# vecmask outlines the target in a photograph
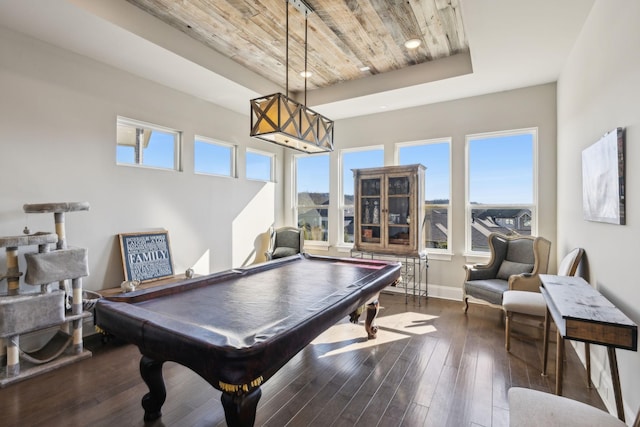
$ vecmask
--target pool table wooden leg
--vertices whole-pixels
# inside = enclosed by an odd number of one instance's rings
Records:
[[[375,339],[378,330],[378,326],[374,324],[375,319],[378,313],[379,308],[379,304],[378,299],[366,305],[366,312],[365,328],[369,339]]]
[[[261,395],[261,390],[259,387],[246,394],[240,394],[223,392],[221,398],[222,403],[225,413],[226,422],[229,427],[253,427],[255,421],[257,405]]]
[[[149,388],[149,392],[142,399],[142,405],[145,411],[144,421],[152,421],[162,417],[161,408],[165,401],[166,397],[166,390],[162,374],[163,361],[158,361],[143,355],[140,361],[140,370],[141,376]]]

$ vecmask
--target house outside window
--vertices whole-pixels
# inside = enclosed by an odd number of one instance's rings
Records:
[[[275,180],[274,174],[275,166],[274,168],[275,158],[274,154],[247,148],[246,155],[246,175],[247,179],[264,181],[269,182],[274,182]]]
[[[116,161],[117,165],[128,165],[173,170],[180,170],[180,157],[181,131],[118,116],[117,121],[117,130]]]
[[[234,145],[218,141],[208,138],[200,136],[196,136],[194,142],[194,172],[198,174],[204,174],[231,177],[236,177],[236,148]]]
[[[536,192],[537,172],[537,128],[518,130],[468,135],[466,139],[467,180],[466,197],[466,253],[486,253],[490,251],[487,237],[492,231],[512,236],[537,234],[537,196]]]
[[[305,241],[328,242],[329,219],[327,214],[331,208],[330,203],[330,181],[329,177],[330,165],[330,154],[294,155],[296,189],[295,194],[296,199],[294,204],[298,227],[303,230]]]
[[[343,244],[350,244],[354,243],[354,215],[355,211],[354,198],[354,179],[352,169],[358,169],[384,166],[384,151],[383,147],[365,147],[367,148],[349,149],[341,150],[341,168],[342,172],[340,205],[341,219],[341,236],[337,241]]]
[[[444,138],[430,140],[400,143],[396,144],[396,161],[399,165],[420,164],[426,166],[425,177],[425,212],[423,236],[426,250],[430,253],[450,253],[451,243],[451,228],[449,211],[451,212],[450,190],[451,186],[451,138]]]

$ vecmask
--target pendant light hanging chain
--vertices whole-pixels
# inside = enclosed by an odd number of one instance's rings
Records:
[[[288,98],[289,95],[288,84],[288,68],[289,46],[288,48],[289,40],[289,4],[288,0],[285,0],[286,16],[286,37],[285,60],[285,74],[286,78],[285,87],[285,94]]]
[[[308,24],[307,13],[305,13],[305,40],[304,45],[305,49],[304,68],[304,104],[306,107],[307,103],[307,81],[309,76],[307,70],[307,46]]]

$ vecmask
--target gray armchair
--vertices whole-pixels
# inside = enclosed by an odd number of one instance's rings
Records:
[[[304,240],[304,236],[302,230],[294,227],[282,227],[276,229],[272,227],[270,233],[269,245],[265,254],[266,260],[271,260],[297,254],[303,252]]]
[[[488,238],[491,254],[490,261],[486,264],[469,265],[465,266],[466,274],[463,290],[464,311],[468,311],[468,299],[471,297],[483,300],[494,306],[502,306],[503,293],[507,290],[518,290],[537,291],[540,285],[538,275],[547,273],[551,242],[542,237],[524,236],[507,236],[497,233],[491,233]]]
[[[516,387],[511,387],[508,392],[510,427],[536,427],[540,426],[559,427],[627,427],[625,423],[614,416],[593,406],[564,397],[535,390]],[[639,410],[632,427],[640,427],[640,412]]]

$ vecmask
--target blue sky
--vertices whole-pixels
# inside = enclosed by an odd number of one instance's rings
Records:
[[[533,134],[526,133],[517,135],[512,135],[471,140],[469,144],[470,192],[470,200],[473,202],[491,204],[533,204]]]
[[[470,197],[472,202],[488,204],[533,204],[533,135],[529,133],[524,134],[474,138],[469,141]],[[421,163],[426,166],[425,200],[450,199],[450,180],[449,176],[450,160],[449,144],[445,142],[402,146],[399,151],[399,164]],[[329,155],[298,156],[298,192],[329,193]],[[195,144],[195,171],[230,175],[229,148],[206,144]],[[384,154],[382,149],[345,152],[343,156],[344,167],[343,171],[344,189],[346,196],[354,193],[352,169],[383,166]],[[168,168],[173,168],[174,135],[154,130],[144,154],[144,165]],[[248,177],[269,180],[270,158],[248,151],[246,155]],[[117,162],[133,164],[133,147],[118,146]]]

